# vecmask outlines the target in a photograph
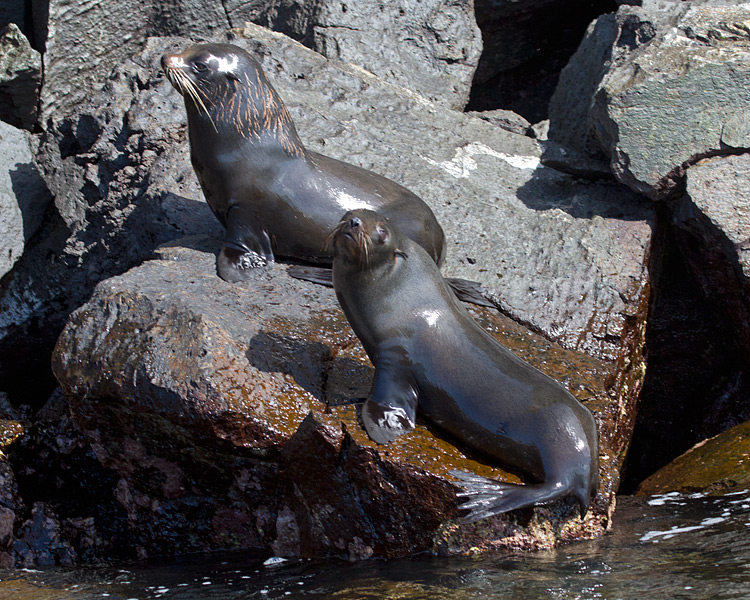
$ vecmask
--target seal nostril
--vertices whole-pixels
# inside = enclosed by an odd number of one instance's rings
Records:
[[[350,224],[352,228],[357,228],[362,225],[362,223],[361,219],[357,217],[353,217],[350,221]]]

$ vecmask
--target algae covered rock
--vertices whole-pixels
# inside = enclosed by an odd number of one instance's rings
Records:
[[[699,443],[682,455],[643,481],[637,491],[637,495],[651,495],[669,492],[707,492],[718,495],[741,489],[746,489],[750,484],[750,422],[744,422],[714,437]]]

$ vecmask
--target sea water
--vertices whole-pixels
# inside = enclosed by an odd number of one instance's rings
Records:
[[[210,555],[159,563],[134,564],[111,568],[17,570],[0,572],[0,599],[69,600],[153,600],[307,599],[322,598],[349,600],[419,599],[440,600],[486,599],[541,600],[750,599],[750,490],[715,498],[700,495],[669,494],[650,498],[619,497],[613,530],[600,539],[567,544],[553,551],[529,553],[500,553],[478,557],[445,558],[426,555],[400,560],[374,560],[352,563],[342,561],[261,559],[240,555]]]

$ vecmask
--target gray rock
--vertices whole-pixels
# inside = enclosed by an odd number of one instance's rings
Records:
[[[593,153],[601,152],[609,158],[612,170],[618,180],[654,199],[669,195],[684,172],[684,167],[702,158],[724,151],[724,145],[735,146],[748,143],[742,121],[750,103],[750,92],[742,80],[750,65],[750,37],[744,24],[750,17],[748,5],[719,1],[688,3],[664,0],[644,2],[643,7],[621,6],[616,15],[605,15],[598,20],[560,78],[558,89],[550,108],[551,139]],[[593,69],[590,57],[595,57]]]
[[[182,101],[161,76],[151,79],[157,72],[155,63],[147,67],[125,60],[102,93],[89,92],[92,102],[79,104],[71,114],[47,121],[51,129],[42,134],[35,158],[55,200],[41,229],[5,282],[0,299],[0,381],[15,402],[32,403],[34,397],[47,399],[56,385],[48,370],[49,353],[69,313],[83,302],[97,281],[125,270],[148,257],[159,243],[212,226],[221,231],[205,202],[193,202],[182,195],[184,188],[195,188],[184,194],[201,195],[187,159],[181,167],[165,163],[162,156],[182,135],[180,122],[185,122]],[[170,41],[162,39],[151,57],[154,61]],[[186,228],[185,212],[192,212],[192,225]]]
[[[507,132],[478,119],[441,107],[351,65],[330,61],[279,34],[253,26],[233,39],[256,54],[290,109],[305,143],[312,149],[372,169],[414,190],[431,205],[445,229],[449,245],[444,274],[479,281],[500,307],[561,344],[612,360],[634,351],[637,345],[630,336],[647,289],[646,256],[650,238],[651,208],[622,186],[601,182],[592,185],[539,165],[541,149],[533,139]],[[208,228],[221,237],[220,227],[206,206],[189,163],[182,98],[168,85],[158,66],[161,53],[187,45],[189,40],[151,39],[142,54],[117,68],[106,89],[66,118],[55,118],[37,157],[54,196],[57,213],[0,297],[0,350],[7,378],[25,378],[17,384],[26,392],[28,368],[43,368],[50,346],[70,311],[81,304],[97,281],[123,271],[146,258],[157,244]],[[21,355],[18,341],[30,349]],[[3,387],[13,395],[13,385]]]
[[[526,119],[510,110],[497,109],[488,111],[467,111],[469,115],[480,118],[494,125],[512,133],[533,137],[536,137],[531,125]]]
[[[36,123],[41,81],[42,58],[39,53],[31,48],[30,44],[15,24],[11,24],[0,29],[0,119],[18,127],[32,131]]]
[[[259,12],[257,3],[243,4],[242,10],[249,20],[287,34],[330,59],[338,59],[358,65],[383,79],[419,93],[432,100],[462,111],[468,100],[474,74],[482,49],[482,37],[475,20],[473,0],[430,0],[415,2],[404,0],[394,3],[344,2],[328,0],[276,0],[268,4],[266,12]],[[229,13],[236,27],[244,23],[237,23],[239,10],[230,5]]]
[[[30,146],[32,139],[28,133],[0,121],[0,277],[8,273],[24,252],[26,244],[41,224],[44,213],[51,199],[45,184],[34,163]]]
[[[685,196],[676,204],[674,220],[685,235],[684,253],[705,297],[718,307],[729,322],[728,330],[735,332],[737,345],[750,359],[750,154],[707,159],[689,168],[686,174],[687,184]]]
[[[40,115],[44,122],[56,111],[65,114],[72,112],[79,104],[87,101],[92,93],[102,90],[111,72],[140,48],[148,36],[161,35],[189,35],[197,38],[210,36],[226,29],[230,25],[222,4],[197,0],[172,0],[165,2],[154,0],[139,3],[136,10],[133,5],[115,0],[106,0],[92,4],[83,0],[50,0],[46,19],[35,14],[35,26],[44,36],[46,47],[44,55],[44,85],[42,91]]]

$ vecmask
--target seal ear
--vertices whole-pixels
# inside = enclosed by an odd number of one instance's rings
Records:
[[[408,259],[408,255],[402,250],[397,248],[394,252],[395,254],[395,256],[405,258],[403,259]]]

